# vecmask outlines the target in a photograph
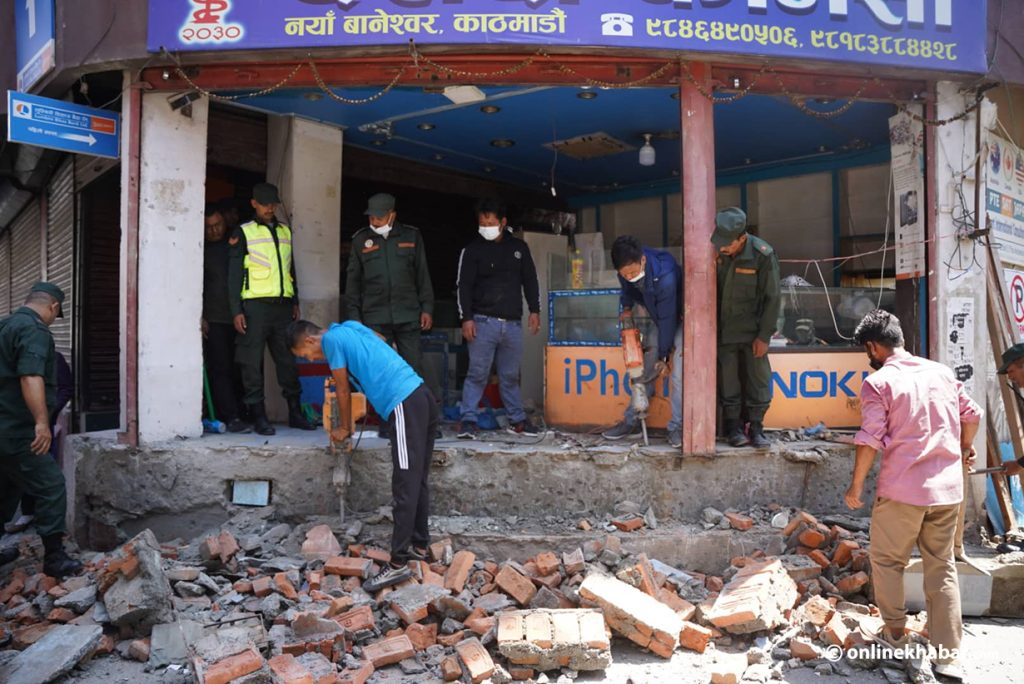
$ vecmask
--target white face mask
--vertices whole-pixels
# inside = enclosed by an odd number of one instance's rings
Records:
[[[501,227],[497,226],[479,226],[479,232],[481,236],[490,241],[497,239],[501,232]]]
[[[637,275],[633,277],[628,279],[628,282],[636,284],[642,281],[646,274],[642,271],[637,274]]]
[[[371,230],[378,235],[386,239],[392,228],[393,227],[389,224],[381,227],[377,227],[370,225]]]

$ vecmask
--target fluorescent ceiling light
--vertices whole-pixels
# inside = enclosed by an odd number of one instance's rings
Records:
[[[443,91],[444,96],[456,104],[463,104],[487,100],[485,93],[475,86],[467,85],[459,86],[446,86]]]

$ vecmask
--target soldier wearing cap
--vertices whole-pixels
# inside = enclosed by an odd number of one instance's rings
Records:
[[[1018,343],[1005,350],[1002,355],[1002,363],[997,372],[1001,375],[1006,375],[1014,386],[1019,399],[1024,400],[1020,393],[1020,389],[1024,387],[1024,343]],[[1024,457],[1016,461],[1010,461],[1005,463],[1007,475],[1019,475],[1024,474]]]
[[[301,391],[295,359],[286,340],[286,327],[300,316],[291,229],[277,220],[275,212],[281,202],[276,185],[261,183],[254,187],[251,202],[255,215],[253,220],[240,226],[229,239],[230,254],[228,280],[231,312],[237,333],[235,362],[240,368],[244,394],[243,401],[247,406],[257,434],[272,435],[276,432],[267,419],[264,403],[264,383],[262,365],[264,346],[268,347],[275,364],[278,383],[288,404],[288,422],[291,427],[307,430],[317,429],[303,414],[300,399]]]
[[[81,569],[81,564],[67,555],[63,548],[63,536],[65,531],[66,493],[64,478],[59,466],[48,454],[52,439],[50,416],[56,404],[57,380],[54,339],[48,327],[61,316],[64,294],[60,288],[50,283],[40,282],[33,286],[23,306],[0,322],[0,517],[4,523],[13,517],[23,493],[36,499],[35,527],[42,539],[45,552],[43,570],[47,575],[62,578]],[[15,560],[19,550],[15,547],[0,551],[0,565]]]
[[[769,443],[763,432],[763,418],[770,404],[771,367],[767,355],[770,340],[775,332],[781,303],[778,261],[773,249],[767,242],[747,233],[746,215],[740,208],[732,207],[719,211],[711,241],[718,250],[717,264],[718,314],[718,365],[719,395],[727,440],[731,446],[743,446],[751,443],[758,448],[766,448]],[[749,439],[744,430],[744,418],[749,422]]]
[[[369,225],[354,233],[349,260],[345,295],[349,319],[359,321],[382,335],[389,344],[393,344],[402,358],[422,377],[420,333],[432,329],[434,297],[422,235],[417,228],[398,222],[394,197],[386,192],[371,196],[365,213]]]

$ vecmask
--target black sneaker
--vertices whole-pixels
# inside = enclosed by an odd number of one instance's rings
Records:
[[[522,435],[535,436],[539,434],[539,431],[537,427],[533,425],[529,419],[524,419],[508,426],[507,431],[514,435]]]
[[[397,567],[388,564],[376,575],[363,583],[362,587],[365,592],[372,594],[386,587],[401,583],[412,578],[412,572],[408,566],[404,565]]]
[[[47,554],[44,559],[43,570],[45,575],[61,580],[70,575],[76,574],[82,570],[82,563],[71,557],[62,549]]]
[[[429,554],[430,554],[428,547],[418,548],[412,545],[407,552],[410,561],[415,561],[430,562]]]
[[[460,439],[472,440],[477,438],[479,434],[479,428],[475,422],[464,421],[466,422],[460,422],[458,429],[457,437]]]
[[[227,431],[230,433],[243,434],[252,433],[252,427],[247,423],[239,418],[234,418],[227,425]]]

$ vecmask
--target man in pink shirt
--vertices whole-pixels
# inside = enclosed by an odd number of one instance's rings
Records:
[[[929,640],[938,653],[933,662],[936,673],[962,680],[964,674],[957,659],[962,635],[960,595],[953,549],[960,503],[963,498],[963,463],[974,460],[973,442],[983,413],[947,366],[912,355],[903,349],[904,339],[898,318],[887,312],[876,309],[862,319],[853,336],[865,349],[875,373],[865,379],[861,392],[862,425],[854,440],[857,446],[852,482],[844,498],[851,509],[861,508],[864,483],[879,450],[883,455],[877,479],[877,493],[871,519],[870,554],[875,599],[885,625],[876,638],[897,649],[908,645],[903,573],[916,543],[923,562]]]

